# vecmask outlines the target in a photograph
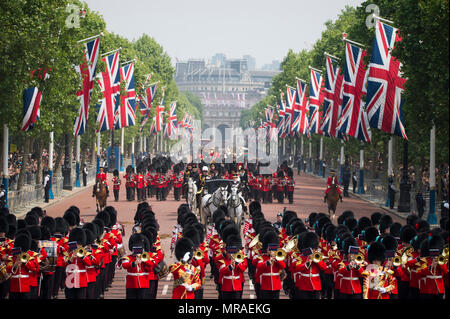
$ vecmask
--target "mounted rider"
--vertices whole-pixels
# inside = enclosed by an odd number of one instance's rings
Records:
[[[330,176],[328,177],[327,184],[327,188],[325,191],[324,202],[326,202],[329,190],[330,190],[331,186],[333,183],[337,185],[339,185],[338,177],[336,176],[335,175],[335,171],[333,170],[330,171]],[[342,200],[341,191],[339,187],[336,187],[339,195],[340,200],[342,203]]]
[[[103,181],[106,189],[107,195],[108,198],[109,196],[109,191],[107,181],[107,175],[104,171],[104,168],[102,167],[99,168],[99,173],[97,173],[96,178],[97,181],[99,179]],[[96,189],[96,184],[94,184],[92,197],[95,197]]]
[[[211,175],[210,177],[209,172],[208,166],[204,165],[201,170],[201,174],[199,175],[195,181],[198,190],[196,196],[197,203],[197,207],[201,207],[201,201],[202,197],[206,194],[208,194],[208,189],[206,183],[207,181],[211,179]]]

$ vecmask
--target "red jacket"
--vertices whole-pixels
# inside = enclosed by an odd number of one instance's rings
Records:
[[[358,294],[362,293],[361,284],[359,278],[361,278],[364,271],[364,267],[349,268],[349,262],[344,260],[345,267],[340,268],[339,272],[342,276],[340,284],[340,293],[349,294]]]
[[[177,262],[179,263],[172,264],[169,268],[173,276],[174,282],[172,297],[172,299],[194,299],[194,291],[200,289],[201,285],[199,274],[199,271],[193,266],[189,264],[185,264],[181,262]],[[192,285],[194,290],[188,291],[185,286],[182,285],[182,283],[186,283]],[[186,278],[184,282],[181,278],[182,277]]]
[[[281,289],[280,271],[286,268],[286,264],[282,261],[276,261],[268,266],[266,265],[266,261],[270,261],[270,256],[266,255],[262,255],[256,264],[256,267],[258,274],[260,285],[262,290],[276,291]]]
[[[427,258],[427,267],[419,271],[418,274],[419,277],[424,279],[423,287],[421,287],[421,293],[426,294],[433,294],[431,295],[444,294],[445,292],[444,281],[443,277],[448,275],[448,271],[447,264],[441,265],[437,264],[435,269],[431,270],[431,258]]]
[[[270,190],[270,183],[269,179],[265,178],[263,178],[262,181],[262,191],[267,192]]]
[[[144,176],[141,174],[139,174],[135,176],[135,182],[137,186],[138,189],[142,189],[144,186]]]
[[[219,267],[219,281],[221,284],[221,290],[226,292],[231,291],[242,291],[242,286],[243,282],[242,279],[242,275],[247,267],[247,263],[246,259],[240,263],[236,263],[234,267],[230,271],[231,263],[231,259],[224,257],[223,261]]]
[[[288,192],[293,192],[295,187],[295,183],[294,180],[288,177],[287,179],[286,177],[286,187]]]
[[[306,291],[320,291],[321,289],[320,271],[324,271],[328,268],[324,261],[320,261],[319,263],[310,262],[308,258],[303,258],[303,262],[298,262],[294,265],[293,270],[293,276],[295,285],[299,290]],[[309,261],[310,265],[306,265]]]
[[[152,258],[150,258],[145,262],[143,262],[139,265],[135,264],[136,256],[132,255],[129,255],[123,258],[122,267],[127,270],[126,281],[126,288],[149,288],[149,279],[148,277],[150,272],[153,272],[153,268],[154,264]]]
[[[107,174],[103,172],[104,173],[99,173],[96,175],[96,179],[100,179],[104,181],[104,183],[107,187],[108,183],[107,185]]]
[[[38,262],[35,258],[31,259],[25,264],[21,263],[17,268],[13,274],[12,269],[15,262],[20,255],[16,256],[12,256],[10,260],[7,264],[6,272],[11,273],[10,282],[10,292],[16,293],[25,293],[30,292],[30,272],[35,272],[39,270],[39,266]],[[28,255],[32,255],[32,251],[27,251]]]
[[[72,283],[73,286],[67,288],[78,288],[87,287],[88,280],[87,271],[87,267],[92,265],[91,258],[86,254],[83,258],[78,257],[74,257],[71,261],[66,261],[66,287],[68,282]]]
[[[126,178],[126,182],[125,187],[135,187],[135,183],[134,178],[132,174],[127,174],[125,175],[124,176],[125,180]]]
[[[120,188],[121,182],[119,177],[114,177],[113,180],[113,190],[120,190]]]

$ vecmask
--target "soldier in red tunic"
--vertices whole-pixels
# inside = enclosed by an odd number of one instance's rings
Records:
[[[330,175],[327,180],[327,188],[325,191],[324,202],[326,202],[328,193],[330,188],[333,183],[337,185],[339,185],[339,182],[337,176],[335,176],[335,172],[336,171],[332,170],[330,171]],[[339,187],[337,187],[337,190],[339,194],[340,201],[342,202],[342,200],[341,191]]]
[[[144,197],[144,194],[143,194],[145,190],[144,187],[144,178],[143,174],[139,171],[137,175],[135,177],[135,185],[136,183],[138,201],[142,201]]]
[[[183,177],[178,168],[177,167],[172,175],[172,178],[171,178],[174,191],[174,198],[176,201],[180,201],[181,191],[182,187]]]
[[[124,176],[124,177],[126,181],[125,188],[126,186],[126,196],[128,201],[130,201],[134,200],[134,188],[135,186],[133,169],[130,165],[127,169],[126,173]]]
[[[119,194],[121,182],[119,177],[119,173],[117,169],[115,169],[113,173],[114,177],[113,178],[113,188],[114,196],[116,203],[119,199]]]
[[[99,168],[99,172],[96,176],[96,180],[99,179],[103,180],[105,186],[106,188],[108,198],[109,196],[109,191],[107,181],[107,175],[104,171],[103,167],[101,167]],[[95,197],[95,186],[94,184],[92,197]]]

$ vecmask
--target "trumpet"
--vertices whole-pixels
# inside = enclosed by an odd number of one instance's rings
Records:
[[[440,255],[437,259],[437,263],[440,265],[443,265],[448,263],[448,256],[446,257],[445,258],[444,254]]]
[[[147,262],[149,259],[150,258],[149,253],[144,251],[141,255],[141,257],[140,257],[142,262]]]
[[[20,254],[18,259],[20,262],[25,264],[26,263],[30,260],[30,255],[29,257],[28,253],[24,252]]]
[[[86,254],[86,250],[82,247],[78,248],[75,252],[76,252],[76,256],[80,258],[83,258]]]
[[[285,259],[287,254],[286,250],[282,248],[279,248],[275,253],[275,259],[279,261],[281,261]]]
[[[449,255],[449,248],[448,243],[444,248],[442,254],[443,257],[448,259]]]
[[[194,257],[195,259],[200,260],[204,258],[204,253],[201,249],[197,249],[194,253]]]
[[[318,251],[317,251],[315,252],[314,252],[311,258],[311,260],[315,263],[319,263],[324,258],[322,253]]]
[[[354,259],[355,262],[359,264],[363,263],[365,259],[363,255],[359,253],[359,254],[356,255]]]
[[[236,253],[232,255],[232,259],[233,258],[235,262],[240,263],[244,261],[245,257],[241,251],[240,251],[236,252]]]
[[[398,266],[402,265],[402,260],[399,256],[395,256],[392,261],[392,263],[394,267],[398,267]]]

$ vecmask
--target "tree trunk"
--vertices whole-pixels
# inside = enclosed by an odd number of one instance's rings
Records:
[[[21,189],[24,184],[24,183],[26,176],[26,168],[28,164],[28,157],[30,150],[30,146],[32,138],[25,138],[22,166],[21,165],[17,186],[17,191],[21,190]]]
[[[39,139],[38,145],[37,148],[37,167],[36,178],[35,180],[37,185],[41,184],[42,182],[42,153],[44,144],[42,139]]]
[[[57,150],[57,154],[55,163],[54,167],[54,171],[53,175],[56,176],[57,176],[57,172],[59,171],[60,167],[61,160],[64,153],[64,150],[61,146],[60,148],[61,143],[62,145],[61,136],[58,142],[60,143],[55,143],[55,150]]]

